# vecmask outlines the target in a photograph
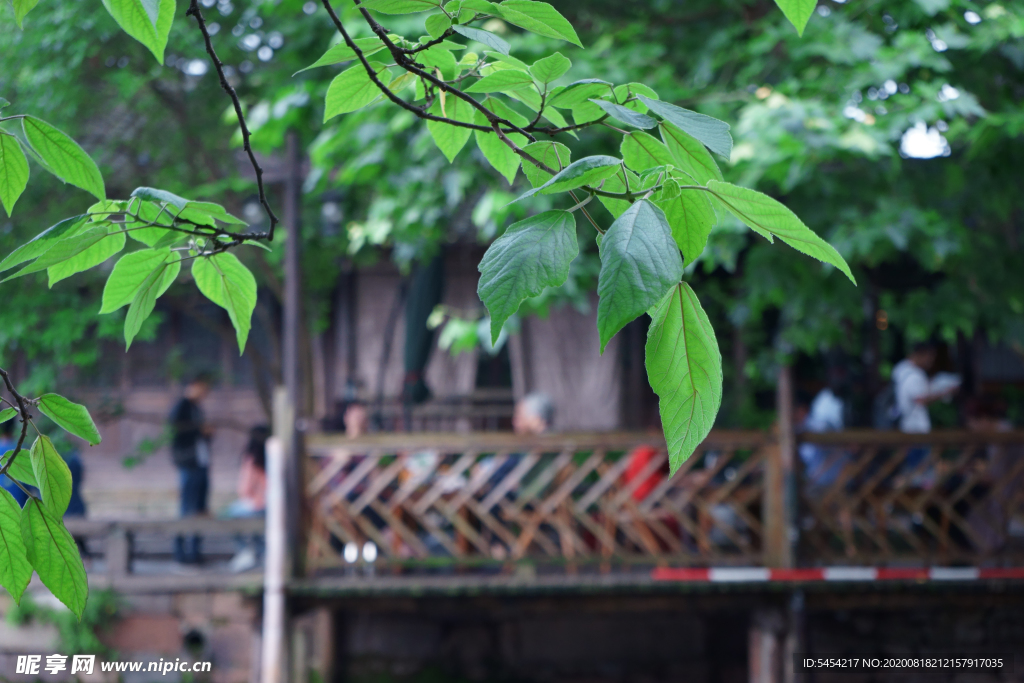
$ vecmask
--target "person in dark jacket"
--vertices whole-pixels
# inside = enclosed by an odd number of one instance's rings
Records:
[[[171,450],[173,461],[179,472],[181,502],[180,511],[182,517],[205,515],[208,510],[210,444],[213,432],[205,417],[201,404],[208,395],[211,387],[211,381],[208,375],[200,374],[189,382],[182,397],[173,408],[168,419],[172,435]],[[187,539],[180,535],[175,541],[175,559],[182,564],[199,564],[201,539],[197,534]]]

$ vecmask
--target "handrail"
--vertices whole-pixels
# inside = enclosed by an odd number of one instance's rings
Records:
[[[968,443],[989,444],[1024,443],[1024,430],[1001,432],[988,432],[960,430],[940,430],[922,434],[904,433],[896,431],[886,431],[863,429],[856,429],[836,432],[813,433],[807,432],[799,433],[796,438],[802,442],[825,445],[843,445],[854,444],[867,446],[884,445],[911,446],[922,444],[947,445],[960,445]]]

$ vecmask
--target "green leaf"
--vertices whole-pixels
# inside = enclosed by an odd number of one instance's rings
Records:
[[[621,105],[606,100],[598,99],[590,99],[589,101],[599,107],[613,119],[634,127],[644,129],[649,129],[659,125],[655,119]]]
[[[571,263],[578,254],[575,217],[571,212],[554,210],[542,213],[511,225],[488,249],[478,267],[480,274],[478,294],[490,314],[492,344],[496,342],[506,320],[517,311],[522,301],[539,294],[548,286],[557,287],[566,281]]]
[[[14,418],[18,413],[17,409],[12,408],[8,408],[0,411],[0,424],[4,423]]]
[[[4,98],[0,96],[0,109],[2,109],[8,106],[10,106],[10,102]]]
[[[481,79],[465,90],[469,93],[487,93],[508,91],[534,87],[534,82],[529,74],[514,69],[505,69],[493,73]]]
[[[461,5],[461,10],[472,10],[478,12],[499,16],[500,16],[497,5],[486,0],[462,0]]]
[[[440,71],[440,75],[443,80],[450,81],[455,80],[458,76],[461,70],[457,60],[451,49],[444,48],[445,43],[434,46],[423,52],[417,54],[417,60],[428,67],[433,68],[426,69],[436,76],[435,70]],[[465,48],[460,45],[459,48]]]
[[[707,181],[714,179],[722,180],[722,174],[717,164],[705,146],[691,136],[670,123],[660,123],[661,136],[672,158],[672,164],[694,179],[698,184],[706,185]]]
[[[450,18],[444,14],[433,14],[428,16],[425,22],[425,28],[430,37],[434,39],[440,38],[448,29],[452,27],[452,23]]]
[[[523,148],[525,152],[550,168],[561,170],[570,164],[571,153],[568,147],[561,143],[550,141],[539,141],[528,145]],[[554,175],[538,167],[528,160],[524,159],[522,163],[523,171],[530,183],[535,188],[546,182]]]
[[[556,107],[569,109],[600,95],[608,92],[612,84],[598,79],[583,79],[570,84],[551,99],[550,104]]]
[[[88,594],[87,576],[75,541],[65,527],[61,518],[35,499],[28,499],[21,513],[21,531],[27,557],[43,584],[80,619],[86,605]]]
[[[583,46],[570,22],[566,19],[550,4],[533,0],[507,0],[496,7],[502,17],[508,22],[539,35],[565,40],[582,48]]]
[[[493,132],[488,132],[477,130],[473,132],[477,144],[487,161],[512,185],[520,165],[520,157]],[[510,133],[506,136],[519,147],[521,148],[528,142],[524,135],[514,133]],[[485,116],[477,111],[475,121],[481,125],[489,125]],[[496,100],[488,100],[489,103]]]
[[[438,9],[441,5],[439,1],[435,0],[364,0],[360,3],[363,8],[372,10],[386,14],[407,14]]]
[[[663,211],[648,200],[639,200],[623,213],[606,232],[600,246],[601,266],[598,285],[599,301],[597,319],[602,354],[610,339],[623,327],[657,303],[671,287],[679,282],[683,274],[683,263]]]
[[[13,213],[14,205],[27,186],[29,175],[28,162],[20,143],[16,137],[0,131],[0,202],[10,217]]]
[[[530,67],[530,71],[537,80],[544,83],[549,83],[555,81],[563,75],[570,69],[572,64],[570,60],[559,53],[556,52],[546,57],[538,60]]]
[[[717,220],[714,210],[705,192],[698,190],[678,190],[678,186],[673,185],[675,191],[672,195],[660,200],[656,194],[653,202],[664,211],[670,227],[673,239],[683,254],[687,263],[692,262],[704,251],[710,232]]]
[[[31,147],[47,165],[47,170],[63,181],[87,191],[101,200],[106,198],[103,178],[96,164],[78,144],[63,132],[36,117],[27,116],[22,119],[23,131]]]
[[[15,19],[19,28],[23,28],[23,18],[38,4],[38,0],[11,0],[15,13]]]
[[[452,27],[455,32],[460,34],[471,40],[478,42],[491,48],[504,55],[509,55],[510,51],[510,44],[498,36],[490,32],[466,26],[456,25]]]
[[[15,250],[0,262],[0,273],[28,261],[37,258],[67,236],[75,234],[90,218],[86,215],[78,215],[63,220],[45,230],[28,242]]]
[[[213,225],[212,221],[218,221],[230,224],[248,226],[247,222],[227,212],[225,208],[218,204],[210,202],[194,201],[189,201],[185,208],[178,213],[179,218],[202,224],[204,223],[198,217],[202,216],[212,220],[208,224]]]
[[[141,227],[151,223],[159,223],[170,226],[173,213],[176,209],[166,208],[160,204],[149,201],[144,201],[138,194],[129,201],[127,210],[137,215],[138,220],[126,214],[124,227],[128,236],[150,248],[166,237],[169,229],[161,227]],[[138,188],[134,194],[152,188]]]
[[[151,51],[159,63],[163,65],[163,56],[176,9],[175,0],[103,0],[104,5],[110,14],[126,33],[140,42]]]
[[[72,402],[55,393],[48,393],[39,397],[38,409],[66,431],[86,441],[92,446],[98,445],[102,440],[97,428],[85,406]]]
[[[550,194],[574,189],[586,185],[598,182],[615,174],[621,163],[620,159],[605,155],[596,155],[581,159],[572,163],[552,177],[542,185],[523,194],[514,201],[519,201],[535,194]]]
[[[293,75],[315,68],[342,63],[356,59],[356,53],[346,43],[342,42],[331,47],[313,64],[300,70]],[[352,40],[362,53],[367,57],[385,48],[384,44],[377,36],[365,38],[357,38]]]
[[[148,187],[138,187],[131,193],[130,197],[152,202],[157,203],[165,203],[179,209],[183,209],[189,204],[190,200],[167,191]]]
[[[663,165],[670,165],[675,163],[673,158],[664,144],[645,132],[634,132],[624,136],[620,149],[623,159],[627,166],[636,171],[641,171]]]
[[[11,478],[30,486],[39,487],[34,473],[32,467],[30,451],[24,448],[19,454],[8,471],[7,475]],[[0,456],[0,467],[6,466],[7,463],[13,455],[14,451],[10,450]]]
[[[135,292],[126,316],[124,328],[126,347],[130,347],[132,341],[139,331],[142,325],[152,312],[156,301],[171,285],[180,271],[181,262],[177,252],[170,252],[171,256],[167,261],[149,273]]]
[[[324,122],[338,115],[355,111],[369,105],[381,97],[381,92],[371,80],[362,63],[357,63],[334,78],[328,88],[325,99]],[[391,75],[385,64],[378,62],[369,62],[377,77],[385,86],[391,82]]]
[[[75,274],[92,268],[102,263],[122,250],[126,242],[125,234],[121,229],[120,225],[110,223],[106,224],[108,236],[101,239],[72,257],[47,268],[49,282],[48,286],[52,288],[54,284]]]
[[[453,125],[443,122],[427,120],[426,126],[434,142],[444,155],[451,163],[464,146],[471,136],[472,129]],[[470,104],[450,94],[446,99],[446,103],[443,112],[440,98],[436,99],[430,109],[430,113],[463,122],[473,122],[476,111],[471,108]]]
[[[856,282],[845,260],[834,248],[810,229],[790,210],[779,202],[764,194],[728,183],[712,180],[707,185],[717,200],[746,225],[763,236],[770,239],[772,235],[777,236],[796,250],[836,267],[842,272],[856,285]]]
[[[69,260],[84,252],[103,240],[113,239],[117,236],[110,234],[111,223],[101,222],[89,224],[95,227],[89,227],[77,233],[69,235],[58,241],[43,253],[32,263],[27,265],[16,273],[7,277],[4,282],[29,274],[45,270],[52,266]]]
[[[628,188],[635,192],[641,185],[639,177],[628,169],[624,170],[620,167],[615,174],[604,181],[602,189],[609,192],[618,193],[624,193],[627,188],[626,179],[628,179]],[[599,196],[599,200],[614,218],[618,218],[633,205],[628,200]]]
[[[30,453],[33,472],[39,487],[40,494],[45,505],[59,517],[63,516],[69,504],[72,488],[72,479],[70,471],[64,460],[56,450],[48,436],[40,435],[32,445]]]
[[[721,404],[723,380],[721,356],[711,324],[692,289],[685,283],[679,283],[666,294],[652,312],[646,347],[646,365],[649,383],[659,398],[659,409],[669,454],[670,468],[673,473],[685,462],[710,432]]]
[[[731,156],[732,142],[729,125],[723,121],[676,106],[662,101],[653,99],[641,94],[637,98],[649,107],[651,111],[657,114],[667,121],[698,140],[712,151],[727,159]]]
[[[805,27],[815,9],[817,4],[817,0],[775,0],[776,3],[790,22],[796,29],[801,37]]]
[[[33,571],[21,533],[21,520],[22,510],[12,494],[0,487],[0,584],[11,596],[16,603],[20,604],[21,597],[30,582]]]
[[[226,310],[235,329],[240,352],[244,352],[245,345],[251,325],[251,318],[257,302],[257,284],[251,272],[229,251],[206,258],[198,258],[193,262],[192,274],[198,288],[209,299]]]

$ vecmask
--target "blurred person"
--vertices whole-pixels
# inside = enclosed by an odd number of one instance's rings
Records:
[[[180,513],[182,517],[205,515],[208,511],[210,448],[213,430],[206,420],[202,404],[209,394],[212,380],[208,374],[200,373],[193,378],[185,388],[184,394],[171,411],[168,420],[172,434],[171,452],[173,461],[179,471],[180,489]],[[201,554],[201,538],[197,534],[189,538],[178,536],[175,540],[175,560],[183,564],[199,564]]]
[[[1024,455],[1019,444],[986,444],[981,458],[976,464],[983,484],[972,491],[979,503],[972,505],[965,516],[972,535],[971,544],[984,553],[991,554],[1002,550],[1009,540],[1014,500],[1024,483],[1024,473],[1014,468]],[[1007,416],[1006,402],[994,396],[971,397],[966,406],[966,424],[969,431],[983,435],[1012,431],[1013,427]]]
[[[554,404],[546,394],[535,392],[525,396],[515,404],[512,423],[514,433],[521,435],[538,435],[548,432],[553,426],[555,414]]]
[[[270,435],[270,429],[265,425],[259,425],[250,429],[248,441],[243,454],[237,487],[237,500],[232,503],[225,512],[225,517],[238,519],[249,518],[261,518],[265,516],[266,506],[266,442]],[[250,539],[240,539],[240,547],[230,564],[231,571],[242,572],[255,568],[260,564],[263,554],[263,538],[261,534],[256,534]]]
[[[936,347],[931,342],[920,342],[913,345],[910,355],[893,368],[892,379],[896,409],[899,415],[898,427],[902,433],[926,434],[931,432],[931,422],[928,410],[928,404],[951,397],[958,388],[958,384],[932,388],[928,374],[933,368],[937,355]],[[910,448],[901,469],[902,474],[911,476],[910,484],[928,489],[934,482],[935,477],[934,468],[928,468],[923,472],[916,472],[917,467],[929,456],[930,448],[922,445]]]
[[[0,456],[14,449],[16,445],[16,441],[14,437],[15,427],[18,421],[15,417],[0,425]],[[0,486],[13,496],[20,506],[24,506],[28,498],[27,494],[11,479],[6,475],[0,475]],[[29,458],[28,450],[25,450],[17,456],[20,458]]]
[[[369,412],[366,406],[362,401],[356,400],[348,401],[342,413],[343,424],[346,436],[354,439],[366,435],[369,431]]]

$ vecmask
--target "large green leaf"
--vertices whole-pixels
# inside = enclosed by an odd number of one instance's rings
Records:
[[[583,47],[571,23],[567,20],[550,4],[533,0],[504,0],[506,1],[496,6],[502,17],[508,22],[539,35],[565,40],[578,46]]]
[[[452,23],[450,18],[444,14],[433,14],[428,16],[425,22],[425,28],[429,36],[434,39],[440,38],[446,31],[452,27]]]
[[[659,200],[657,194],[654,198],[656,205],[663,210],[670,226],[673,238],[682,252],[687,263],[694,261],[704,250],[709,235],[716,222],[715,212],[705,192],[698,190],[676,190],[672,196]]]
[[[63,239],[78,232],[90,220],[88,215],[78,215],[63,220],[45,230],[28,242],[15,250],[0,262],[0,273],[28,261],[39,257]]]
[[[426,125],[429,132],[436,145],[451,163],[455,157],[459,153],[471,136],[472,129],[453,125],[442,122],[428,120]],[[463,122],[473,122],[476,111],[470,104],[454,96],[448,95],[443,109],[440,98],[436,99],[430,110],[432,114]]]
[[[601,99],[592,98],[588,101],[596,105],[612,118],[620,122],[636,128],[645,129],[654,128],[658,123],[656,120],[646,115],[633,110],[625,106]]]
[[[140,197],[136,196],[129,201],[127,210],[139,218],[137,219],[130,215],[126,215],[126,221],[124,227],[128,236],[137,241],[151,248],[167,236],[168,229],[163,227],[145,227],[149,224],[156,223],[164,225],[171,225],[174,209],[152,201],[144,200]]]
[[[20,29],[23,25],[22,23],[25,16],[37,5],[39,0],[10,0],[14,9],[16,22]]]
[[[257,302],[257,284],[251,272],[229,251],[206,258],[197,259],[193,262],[192,274],[198,288],[209,299],[226,310],[235,329],[240,352],[244,352],[245,345],[251,326],[251,318]]]
[[[20,143],[16,137],[0,131],[0,202],[10,217],[13,213],[14,205],[25,189],[29,178],[29,169],[27,160]]]
[[[386,14],[406,14],[438,9],[441,4],[438,0],[364,0],[360,3],[362,7]]]
[[[73,275],[95,267],[121,251],[124,247],[126,242],[125,234],[122,230],[120,225],[109,223],[108,228],[108,236],[101,239],[72,257],[47,268],[49,283],[50,288],[56,283]]]
[[[87,576],[75,541],[65,527],[61,518],[35,499],[29,499],[21,512],[21,530],[27,557],[43,584],[80,619],[84,610],[88,595]]]
[[[729,125],[723,121],[701,114],[658,100],[652,99],[641,94],[637,98],[646,105],[653,112],[698,140],[711,150],[727,159],[731,157],[732,143]]]
[[[557,173],[542,185],[526,192],[514,201],[518,201],[537,194],[551,194],[570,190],[590,184],[595,184],[615,174],[617,169],[621,166],[621,160],[607,155],[595,155],[575,161]]]
[[[33,571],[21,533],[21,520],[22,510],[13,496],[6,489],[0,488],[0,585],[9,593],[16,603],[20,603],[20,598],[30,582]]]
[[[63,516],[68,507],[72,490],[72,478],[69,468],[48,437],[40,434],[32,445],[30,453],[33,472],[44,504],[59,517]]]
[[[571,67],[571,60],[556,52],[548,56],[538,60],[531,65],[530,70],[531,74],[539,81],[543,83],[550,83],[556,80],[566,73]]]
[[[100,314],[110,313],[132,302],[136,293],[150,274],[166,262],[171,252],[166,249],[146,249],[127,254],[118,260],[108,278],[103,290]]]
[[[126,33],[140,42],[151,51],[159,63],[163,65],[163,55],[176,10],[175,0],[103,0],[103,4],[111,15]]]
[[[103,178],[96,164],[80,146],[66,134],[42,120],[32,116],[27,116],[22,119],[23,131],[29,143],[46,165],[47,170],[63,181],[87,191],[101,200],[105,199],[105,190]]]
[[[135,292],[126,315],[124,330],[125,334],[126,348],[130,346],[132,341],[139,331],[142,325],[152,312],[155,307],[155,302],[170,286],[180,272],[181,262],[177,252],[171,252],[170,258],[149,273]]]
[[[662,139],[671,156],[673,165],[694,179],[697,184],[705,185],[711,179],[723,180],[721,171],[706,147],[690,135],[670,123],[662,122],[660,126]]]
[[[711,430],[721,403],[723,378],[721,356],[711,324],[692,289],[685,283],[679,283],[668,292],[651,312],[652,319],[646,345],[646,366],[650,385],[659,397],[659,408],[670,459],[670,468],[673,473],[686,461]]]
[[[504,69],[493,73],[481,79],[465,90],[469,93],[486,93],[512,91],[535,86],[530,74],[512,69]]]
[[[571,152],[564,144],[552,141],[539,141],[525,146],[522,150],[551,169],[560,170],[569,165],[571,158]],[[532,161],[524,159],[522,165],[524,173],[532,186],[536,188],[548,181],[554,175],[536,166]]]
[[[801,37],[809,19],[813,13],[817,4],[817,0],[775,0],[776,3],[790,22],[796,29]]]
[[[712,180],[707,185],[717,200],[749,227],[768,239],[773,235],[777,236],[796,250],[836,267],[856,285],[855,280],[845,260],[834,248],[810,229],[790,210],[779,202],[759,192],[720,181]]]
[[[520,165],[520,158],[506,143],[501,140],[495,132],[487,132],[478,130],[474,132],[476,142],[487,161],[512,185]],[[524,135],[511,133],[506,136],[515,144],[521,148],[528,142]],[[481,112],[476,112],[476,122],[481,125],[489,125],[485,116]],[[487,102],[494,102],[494,99]]]
[[[583,79],[570,84],[551,98],[550,104],[555,107],[566,108],[571,108],[598,96],[609,92],[611,83],[597,79]]]
[[[508,42],[496,35],[490,32],[466,26],[456,25],[452,27],[455,32],[460,34],[471,40],[478,42],[491,48],[504,55],[509,55],[511,46]]]
[[[4,423],[12,419],[17,416],[18,412],[15,408],[8,408],[0,411],[0,424]]]
[[[27,265],[16,273],[7,277],[3,282],[29,274],[41,271],[74,258],[104,240],[117,240],[118,234],[111,234],[111,224],[107,222],[95,222],[82,227],[82,231],[70,234],[56,242],[33,262]]]
[[[98,445],[101,441],[99,432],[86,407],[80,404],[74,403],[56,393],[48,393],[41,396],[37,405],[40,411],[68,432],[86,441],[92,446]]]
[[[7,474],[11,478],[30,486],[39,487],[32,468],[31,457],[29,450],[23,449],[14,460]],[[6,465],[13,456],[14,452],[12,449],[0,456],[0,468]]]
[[[371,104],[381,96],[381,91],[371,80],[362,63],[357,63],[337,76],[331,83],[328,88],[325,99],[324,122],[338,115],[355,111]],[[391,75],[385,64],[378,62],[369,62],[381,83],[388,85],[391,80]]]
[[[675,164],[673,157],[663,143],[646,133],[638,131],[625,135],[619,148],[626,166],[636,171],[641,171],[659,166]]]
[[[602,352],[610,339],[625,325],[649,309],[662,298],[667,290],[680,281],[683,274],[683,264],[664,212],[648,200],[638,200],[612,224],[600,243],[601,268],[598,285],[599,302],[597,320]]]
[[[575,217],[571,212],[554,210],[542,213],[511,225],[488,249],[479,265],[480,277],[477,292],[490,314],[492,342],[496,342],[506,319],[517,311],[522,301],[539,294],[547,287],[563,285],[568,275],[570,264],[578,254]]]

